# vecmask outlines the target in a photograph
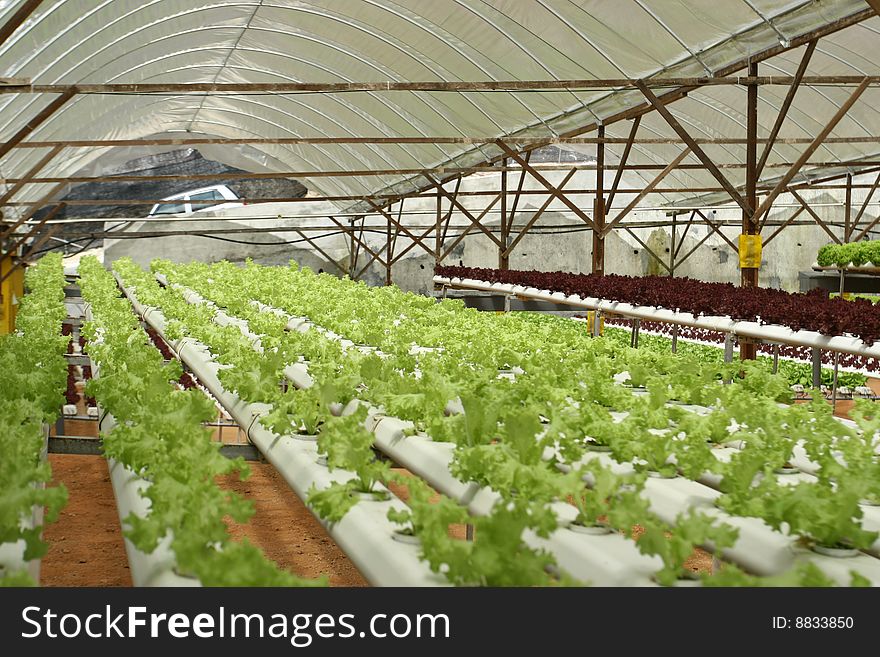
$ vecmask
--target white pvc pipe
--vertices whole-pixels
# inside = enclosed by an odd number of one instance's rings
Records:
[[[265,429],[257,420],[266,410],[266,405],[249,404],[224,389],[217,376],[220,366],[211,357],[206,347],[191,338],[172,341],[165,338],[165,319],[159,310],[153,310],[145,319],[172,348],[247,433],[250,440],[279,472],[304,503],[313,485],[320,491],[337,482],[344,482],[356,477],[354,473],[338,469],[331,471],[317,463],[317,448],[314,443],[287,436],[279,436]],[[419,558],[420,547],[393,539],[398,526],[387,519],[389,509],[406,510],[406,506],[383,487],[377,485],[376,490],[387,492],[389,499],[382,501],[362,500],[352,507],[342,520],[334,524],[328,523],[315,514],[333,539],[353,561],[360,571],[372,584],[382,586],[440,586],[450,584],[442,575],[431,572],[428,564]],[[120,287],[136,308],[143,308],[129,289],[120,282]]]
[[[594,535],[577,533],[567,527],[578,514],[572,505],[560,502],[553,505],[561,526],[547,538],[542,538],[529,531],[522,536],[526,543],[536,549],[545,549],[553,554],[561,568],[578,580],[604,586],[653,586],[652,574],[662,567],[659,558],[642,555],[632,541],[618,534]],[[495,503],[502,499],[498,493],[473,482],[465,483],[454,477],[449,470],[455,445],[431,441],[427,436],[406,436],[404,430],[413,427],[411,422],[388,416],[370,405],[364,427],[374,434],[374,444],[392,460],[423,479],[438,491],[463,505],[474,515],[489,515]],[[313,384],[307,366],[300,362],[284,368],[285,375],[297,388],[307,388]],[[298,330],[308,319],[291,317],[282,311],[256,302],[260,310],[288,318],[288,330]],[[353,345],[354,343],[316,325],[311,325],[329,338]],[[204,299],[187,288],[178,285],[179,290],[191,292],[186,299],[192,303],[205,303]],[[244,333],[247,322],[227,315],[219,309],[214,317],[240,322]]]
[[[197,578],[180,576],[176,572],[176,558],[171,548],[171,535],[166,535],[152,552],[146,553],[138,549],[128,538],[124,536],[124,543],[133,585],[137,587],[163,586],[172,587],[196,587],[201,585]],[[151,484],[120,462],[108,457],[106,458],[121,528],[126,526],[126,520],[131,513],[144,519],[149,513],[150,501],[141,495]],[[115,418],[108,413],[99,423],[99,433],[109,433],[116,425]],[[91,360],[93,378],[99,378],[100,365]],[[87,303],[84,308],[84,315],[89,322],[92,318],[91,306]]]
[[[727,317],[701,316],[654,307],[640,306],[594,298],[588,298],[518,285],[493,283],[471,279],[451,278],[435,276],[432,282],[450,287],[479,290],[523,297],[592,310],[597,310],[646,320],[676,324],[737,335],[750,338],[798,346],[813,347],[871,358],[880,358],[880,342],[869,346],[857,338],[845,336],[830,336],[811,331],[795,331],[783,326],[745,321],[737,321]]]
[[[27,544],[21,539],[14,542],[0,543],[0,565],[9,573],[25,570],[34,582],[38,585],[40,581],[41,559],[39,558],[28,560],[23,559]],[[31,515],[21,521],[24,529],[32,529],[43,524],[44,509],[42,505],[36,505],[32,508]],[[46,461],[48,448],[49,425],[44,423],[41,428],[43,441],[40,453],[40,461]],[[45,482],[31,484],[40,488],[45,488]]]

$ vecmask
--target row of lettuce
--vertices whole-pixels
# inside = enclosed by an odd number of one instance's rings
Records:
[[[25,282],[28,292],[21,301],[16,320],[16,332],[0,337],[0,371],[4,372],[3,384],[0,388],[0,544],[24,542],[23,560],[42,558],[48,547],[41,539],[42,525],[32,522],[35,507],[45,507],[44,523],[54,521],[68,499],[64,485],[51,486],[51,467],[43,457],[46,426],[57,419],[63,400],[67,374],[67,364],[64,356],[69,338],[62,335],[62,324],[67,315],[64,303],[65,280],[60,255],[52,253],[27,270]],[[0,586],[23,586],[36,584],[26,569],[5,567],[0,563]]]
[[[880,240],[863,240],[863,241],[839,244],[828,244],[819,248],[817,255],[817,265],[824,267],[832,267],[863,266],[867,265],[876,267],[880,267]]]
[[[639,551],[661,557],[665,567],[655,577],[666,585],[685,575],[684,564],[694,546],[711,544],[717,552],[737,542],[737,529],[692,508],[668,525],[652,513],[642,493],[647,475],[720,478],[720,506],[729,513],[757,517],[814,545],[870,549],[878,535],[861,527],[862,503],[880,501],[873,406],[858,405],[856,430],[839,424],[818,397],[812,405],[779,406],[792,398],[787,382],[758,363],[705,362],[672,354],[625,348],[602,339],[590,339],[577,323],[509,314],[480,314],[455,301],[438,302],[390,288],[377,289],[296,268],[196,264],[180,266],[157,260],[154,270],[190,288],[247,322],[265,349],[259,354],[238,328],[217,326],[210,307],[188,303],[179,289],[159,286],[153,276],[129,262],[119,261],[113,266],[142,303],[161,308],[173,338],[189,335],[205,344],[224,366],[219,375],[224,386],[247,401],[270,403],[273,410],[260,421],[277,434],[314,433],[329,465],[358,473],[354,480],[312,493],[308,502],[325,520],[337,521],[377,483],[401,484],[400,476],[371,454],[372,436],[363,426],[365,411],[337,418],[338,406],[357,398],[413,423],[417,432],[456,445],[451,470],[459,479],[494,488],[504,498],[487,517],[472,517],[452,499],[439,498],[419,479],[407,478],[410,510],[391,519],[419,537],[423,557],[454,584],[543,585],[569,581],[552,566],[552,556],[522,543],[524,529],[547,537],[559,524],[549,503],[565,499],[577,506],[581,526],[604,526],[630,535],[640,525]],[[730,565],[703,581],[708,584],[827,584],[831,581],[814,566],[805,563],[778,578],[755,578]],[[255,301],[311,321],[355,342],[382,350],[345,349],[338,340],[318,330],[286,331],[287,317],[261,311]],[[801,443],[817,466],[817,477],[792,484],[779,474]],[[305,359],[315,384],[303,389],[279,386],[285,366]],[[449,537],[450,523],[474,523],[479,540],[466,543]],[[596,450],[608,450],[617,462],[635,464],[635,472],[621,472],[601,464]],[[734,442],[745,445],[726,463],[716,457],[714,446]],[[702,405],[710,409],[702,415],[671,401]]]
[[[104,455],[125,465],[149,484],[143,494],[151,502],[146,517],[132,513],[126,520],[125,536],[140,550],[149,554],[167,537],[175,556],[178,574],[196,578],[205,586],[293,586],[325,584],[321,581],[303,580],[279,568],[246,540],[232,541],[226,521],[246,522],[254,512],[252,503],[233,492],[220,488],[215,478],[233,472],[245,479],[250,472],[242,459],[225,459],[204,424],[217,418],[214,402],[198,388],[184,389],[176,383],[182,374],[179,360],[165,361],[120,293],[114,277],[94,258],[85,258],[78,267],[83,298],[91,305],[92,320],[83,325],[82,331],[89,341],[89,353],[97,366],[97,375],[88,382],[87,391],[115,421],[113,428],[102,433]]]

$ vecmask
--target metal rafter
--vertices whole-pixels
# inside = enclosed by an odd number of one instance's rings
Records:
[[[757,166],[757,176],[759,179],[782,125],[784,122],[790,108],[818,41],[814,40],[808,44],[795,75],[795,80],[791,86],[784,100],[767,140],[763,151]]]
[[[626,207],[618,213],[616,217],[606,226],[604,231],[606,234],[616,225],[626,217],[629,213],[647,194],[651,193],[664,178],[675,169],[682,160],[690,154],[691,149],[687,147],[669,164],[628,203]]]
[[[530,165],[516,152],[503,142],[499,140],[497,145],[522,166],[527,169],[532,177],[548,190],[551,195],[559,200],[565,205],[577,216],[583,221],[595,230],[596,226],[592,219],[587,215],[573,202],[556,187]]]
[[[657,112],[688,146],[694,154],[706,167],[712,175],[736,203],[742,207],[745,212],[751,213],[751,209],[736,188],[720,171],[711,159],[695,141],[677,119],[673,116],[669,110],[645,84],[641,82],[638,86],[642,93]]]
[[[803,165],[817,149],[868,87],[868,82],[864,81],[850,96],[844,104],[840,106],[835,114],[791,167],[782,177],[767,197],[754,213],[751,221],[758,221],[763,213],[768,211],[776,197],[783,191],[799,171]]]

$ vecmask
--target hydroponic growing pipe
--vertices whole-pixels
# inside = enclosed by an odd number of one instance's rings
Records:
[[[170,546],[172,536],[165,536],[151,553],[146,553],[140,550],[125,536],[124,543],[133,585],[139,587],[193,587],[201,585],[197,578],[180,576],[176,571],[176,558]],[[120,462],[108,457],[107,462],[121,527],[126,525],[125,521],[131,513],[144,518],[149,514],[150,503],[148,499],[142,496],[141,492],[149,487],[150,483]],[[116,425],[115,418],[108,413],[99,422],[99,432],[110,433]],[[91,304],[85,303],[84,313],[87,320],[92,321]],[[92,362],[92,377],[98,378],[100,370],[99,364]]]
[[[869,346],[859,339],[845,336],[830,336],[811,331],[795,331],[783,326],[744,321],[736,321],[726,317],[695,316],[691,314],[653,307],[631,305],[626,303],[583,297],[518,285],[486,282],[472,279],[449,278],[434,275],[433,282],[448,287],[493,292],[499,294],[523,297],[647,320],[681,325],[726,333],[749,338],[797,346],[815,347],[819,349],[852,354],[869,358],[880,358],[880,343]]]
[[[177,341],[170,340],[165,333],[166,320],[159,309],[142,306],[117,275],[117,281],[136,311],[172,348],[178,356],[223,406],[247,434],[250,440],[279,472],[304,503],[312,486],[323,489],[335,482],[342,482],[355,477],[354,473],[336,469],[332,472],[317,463],[317,448],[313,441],[300,440],[291,436],[278,436],[262,426],[258,420],[268,407],[264,404],[249,404],[225,389],[216,375],[220,367],[213,359],[206,347],[192,338],[185,337]],[[431,571],[428,564],[419,558],[419,546],[394,539],[397,527],[386,518],[389,509],[405,510],[406,506],[388,492],[389,499],[383,501],[365,500],[358,503],[339,522],[330,524],[318,518],[336,543],[343,549],[370,583],[379,586],[428,586],[449,585],[444,577]]]
[[[864,554],[845,564],[835,559],[797,548],[796,539],[774,531],[759,519],[730,516],[713,506],[719,493],[699,483],[678,477],[670,480],[650,479],[644,492],[654,512],[664,521],[674,524],[677,515],[693,506],[705,507],[704,511],[738,528],[741,537],[736,545],[724,551],[724,556],[751,571],[763,575],[775,575],[786,571],[798,561],[809,560],[821,564],[828,573],[842,584],[848,583],[849,569],[854,568],[876,583],[880,583],[880,562]],[[450,474],[449,468],[453,455],[453,444],[432,442],[427,436],[406,436],[405,431],[412,423],[385,416],[372,407],[365,427],[374,433],[376,446],[396,462],[423,478],[436,489],[464,504],[475,514],[487,513],[500,496],[493,491],[462,482]],[[577,577],[618,585],[638,582],[644,575],[647,563],[635,553],[633,542],[623,539],[622,545],[612,545],[611,537],[584,536],[562,526],[547,540],[531,535],[523,536],[532,547],[542,547],[550,551],[565,570]],[[190,303],[210,303],[215,309],[215,321],[224,325],[236,324],[255,343],[257,337],[249,331],[245,321],[228,315],[190,289],[176,285]],[[297,364],[284,372],[298,388],[312,385],[305,365]],[[258,303],[259,309],[287,318],[287,329],[294,330],[311,323],[308,318],[292,317],[280,310]],[[563,524],[575,515],[574,508],[560,502],[555,506]],[[593,454],[587,457],[607,459],[605,465],[619,469],[630,469],[632,465],[616,463],[607,457]],[[353,342],[312,324],[317,330],[350,346]],[[605,551],[612,548],[623,549],[622,553],[611,556]],[[627,575],[626,563],[630,563],[633,570]],[[622,537],[614,536],[619,543]]]
[[[0,544],[0,565],[9,573],[25,569],[34,582],[39,583],[40,577],[41,559],[24,560],[24,555],[26,547],[24,539]],[[43,506],[34,506],[30,515],[22,521],[27,530],[42,525],[43,519]],[[48,448],[49,425],[44,423],[42,427],[43,444],[40,455],[41,462],[46,460]],[[34,484],[44,488],[45,483]]]
[[[578,514],[573,506],[560,502],[553,505],[560,520],[560,528],[545,539],[527,530],[522,537],[534,549],[544,549],[553,554],[559,566],[574,578],[597,585],[618,586],[653,586],[652,574],[662,566],[658,557],[642,555],[632,541],[618,534],[592,535],[571,530],[568,526]],[[369,413],[364,427],[374,434],[376,447],[394,461],[423,479],[435,489],[462,504],[474,515],[487,515],[502,496],[473,482],[465,483],[454,477],[449,470],[455,445],[431,441],[427,436],[406,436],[404,430],[411,427],[412,423],[382,414],[375,407],[368,407]],[[259,338],[249,330],[247,321],[230,316],[194,291],[181,285],[174,285],[188,302],[193,304],[206,303],[215,307],[214,320],[220,325],[236,325],[258,350]],[[306,318],[291,317],[278,309],[258,303],[260,311],[273,313],[287,318],[287,330],[298,330],[310,325],[332,339],[338,340],[347,348],[355,347],[354,343],[312,323]],[[307,388],[313,384],[306,365],[300,362],[285,368],[285,375],[297,388]]]
[[[773,530],[760,519],[732,516],[716,508],[714,503],[720,493],[698,482],[678,477],[671,479],[648,479],[644,494],[659,517],[673,525],[677,516],[694,506],[713,516],[738,528],[741,536],[734,546],[725,550],[724,557],[759,575],[778,575],[790,569],[799,561],[809,560],[819,565],[841,584],[849,584],[850,570],[857,570],[876,584],[880,584],[880,560],[864,554],[845,561],[818,554],[797,546],[797,539]],[[405,430],[412,424],[396,418],[386,417],[372,409],[366,425],[376,436],[376,446],[394,460],[422,477],[436,489],[466,505],[476,514],[483,512],[486,504],[491,505],[499,496],[492,491],[464,483],[452,476],[449,471],[454,445],[434,442],[427,436],[405,436]],[[575,533],[570,530],[560,529],[540,546],[554,553],[562,566],[562,554],[582,562],[566,567],[582,571],[595,572],[584,542],[568,546],[580,550],[569,556],[559,544]],[[630,464],[619,464],[606,455],[592,454],[586,458],[601,458],[607,466],[620,470],[632,468]],[[572,518],[573,507],[561,503],[556,507],[562,519]],[[288,329],[294,330],[309,319],[288,316]],[[260,304],[262,310],[284,315],[282,311]],[[602,537],[593,536],[593,545],[601,544]],[[305,382],[292,378],[295,385],[305,387]],[[307,368],[300,364],[293,366],[307,373]],[[227,315],[223,321],[231,321]]]

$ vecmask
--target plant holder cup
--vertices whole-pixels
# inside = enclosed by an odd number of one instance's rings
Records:
[[[571,531],[582,534],[591,535],[605,535],[613,533],[613,529],[607,525],[602,524],[586,525],[574,522],[573,522],[568,525],[568,527]]]
[[[612,451],[611,446],[607,445],[600,444],[589,440],[586,444],[586,448],[588,451],[597,452],[607,453]]]
[[[294,439],[306,442],[316,442],[318,437],[316,434],[293,434],[292,436]]]
[[[413,531],[409,528],[401,530],[396,530],[392,532],[392,539],[401,543],[413,545],[420,545],[421,543],[420,538],[412,532]]]
[[[382,490],[366,491],[357,490],[354,494],[364,501],[385,501],[390,499],[390,492]]]
[[[851,558],[859,555],[859,550],[855,548],[846,546],[827,546],[819,544],[814,544],[811,548],[812,551],[822,555],[837,558]]]

